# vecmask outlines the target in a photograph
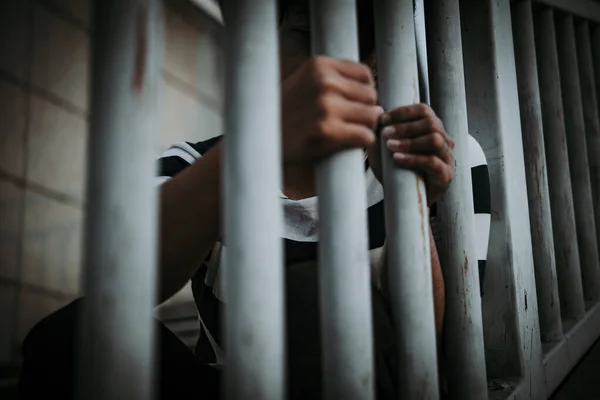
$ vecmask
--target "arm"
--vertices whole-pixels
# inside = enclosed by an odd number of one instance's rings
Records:
[[[445,304],[445,286],[433,233],[430,227],[430,245],[432,272],[433,289],[434,299],[435,323],[438,342],[441,338],[443,325]],[[378,180],[382,183],[382,171],[380,145],[377,144],[368,149],[368,154],[369,164]]]
[[[180,290],[195,272],[199,264],[207,255],[218,238],[220,229],[221,202],[220,193],[221,143],[218,143],[196,162],[163,184],[160,189],[160,238],[158,302],[162,302]]]
[[[434,308],[436,332],[438,340],[438,343],[441,343],[443,328],[445,305],[445,285],[438,254],[436,244],[432,230],[430,229],[430,250],[431,254],[432,276],[434,300]]]

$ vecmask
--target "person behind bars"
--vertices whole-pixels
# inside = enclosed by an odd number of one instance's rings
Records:
[[[365,171],[370,254],[373,281],[372,302],[376,393],[378,399],[397,399],[398,354],[388,292],[381,276],[384,262],[385,222],[378,139],[383,140],[398,167],[416,170],[425,178],[428,206],[433,206],[451,184],[454,142],[433,110],[423,103],[383,110],[378,104],[373,14],[371,0],[358,0],[360,63],[311,55],[308,0],[279,0],[279,30],[281,75],[283,183],[281,200],[284,211],[284,231],[286,278],[286,305],[288,373],[288,397],[292,399],[319,399],[323,392],[317,275],[318,219],[315,185],[315,167],[319,161],[337,152],[352,149],[365,149]],[[220,284],[220,263],[227,250],[221,240],[220,218],[223,202],[221,186],[222,150],[221,135],[199,143],[176,143],[160,160],[160,248],[159,303],[178,292],[190,279],[199,315],[201,333],[194,354],[158,321],[158,387],[159,399],[219,399],[221,370],[225,362],[222,346],[221,317],[223,288]],[[20,396],[24,400],[46,397],[73,399],[75,345],[81,299],[44,319],[31,330],[23,345],[24,362],[20,382]],[[476,211],[489,214],[489,181],[483,151],[471,136],[469,141]],[[430,232],[436,333],[440,339],[444,318],[444,280],[433,237]],[[483,228],[486,249],[489,224],[484,222]],[[380,123],[380,139],[374,133]],[[478,257],[485,260],[485,252]]]

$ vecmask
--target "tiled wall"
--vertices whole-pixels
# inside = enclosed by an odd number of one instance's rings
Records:
[[[19,345],[29,329],[41,318],[80,294],[82,225],[84,220],[86,150],[88,135],[88,105],[90,54],[90,0],[1,0],[0,5],[0,365],[19,359]],[[198,141],[221,133],[221,76],[220,27],[188,4],[168,0],[163,11],[165,23],[165,56],[163,66],[163,102],[160,149],[177,140]]]

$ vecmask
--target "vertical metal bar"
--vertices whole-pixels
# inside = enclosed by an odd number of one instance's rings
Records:
[[[578,319],[583,316],[585,310],[583,301],[579,254],[576,233],[573,197],[571,189],[571,179],[561,92],[558,54],[555,40],[556,36],[553,10],[547,9],[540,12],[535,18],[536,55],[538,60],[539,84],[542,112],[546,158],[553,161],[547,163],[549,188],[558,282],[561,314],[567,319]]]
[[[285,398],[285,372],[283,251],[282,246],[283,217],[279,196],[281,177],[279,74],[276,0],[225,0],[223,4],[223,14],[226,25],[225,35],[226,81],[225,100],[228,105],[225,112],[224,163],[224,234],[227,256],[224,267],[225,299],[225,349],[227,356],[224,384],[225,398],[232,400],[248,399],[277,400]]]
[[[520,377],[519,390],[529,398],[543,398],[545,394],[545,376],[541,341],[539,335],[539,323],[534,271],[525,168],[514,52],[514,42],[520,38],[513,38],[510,0],[460,0],[469,130],[484,149],[490,174],[492,215],[486,274],[486,280],[494,283],[486,286],[483,308],[487,372],[491,378]]]
[[[562,90],[567,142],[568,149],[576,226],[580,258],[581,277],[583,281],[583,293],[586,299],[595,298],[594,289],[599,280],[598,271],[599,259],[596,230],[593,215],[594,209],[590,181],[590,174],[586,141],[586,136],[579,76],[573,17],[569,16],[557,16],[557,45],[561,86]]]
[[[156,299],[157,231],[157,193],[154,185],[158,135],[160,61],[162,44],[159,26],[159,2],[155,0],[95,0],[91,88],[91,127],[89,152],[87,222],[85,234],[85,299],[81,325],[77,394],[79,399],[151,399],[153,394],[153,350],[154,338],[152,314]]]
[[[544,343],[559,340],[562,336],[562,323],[558,301],[559,295],[556,274],[556,265],[550,202],[542,121],[542,114],[539,88],[533,22],[532,5],[530,0],[513,2],[513,33],[520,40],[515,40],[515,54],[520,106],[527,184],[536,286],[539,311],[541,338]]]
[[[372,324],[368,251],[366,205],[363,154],[362,150],[351,150],[339,153],[321,162],[317,171],[317,184],[319,215],[319,244],[321,327],[323,355],[325,399],[373,399],[374,389]],[[356,10],[355,0],[312,0],[311,6],[312,40],[313,53],[332,57],[359,61]]]
[[[587,152],[593,203],[593,209],[588,211],[594,213],[594,219],[596,230],[597,248],[600,249],[600,126],[593,65],[589,25],[587,21],[582,21],[577,27],[577,50],[582,101],[583,113],[585,125]],[[587,300],[597,301],[600,297],[600,265],[589,265],[590,275],[583,283],[584,291]]]
[[[457,0],[424,0],[431,106],[444,123],[447,131],[455,140],[454,159],[454,179],[444,196],[438,204],[438,214],[444,230],[439,249],[440,261],[444,267],[444,276],[446,292],[446,310],[444,327],[448,362],[448,387],[452,398],[482,400],[487,398],[487,383],[481,309],[481,302],[475,243],[471,173],[468,150],[468,129],[459,5]]]
[[[386,226],[388,253],[389,280],[398,337],[400,375],[398,379],[401,398],[438,398],[437,359],[432,286],[430,240],[426,194],[423,179],[413,172],[396,167],[390,154],[382,142],[382,155],[384,178]],[[387,109],[419,102],[417,60],[412,0],[381,0],[374,2],[379,93],[382,106]]]
[[[595,77],[595,83],[596,95],[597,99],[600,99],[600,26],[596,25],[591,27],[591,41],[592,39],[591,47],[593,59],[593,66]],[[600,101],[598,101],[598,112],[600,115]],[[597,229],[600,229],[600,226],[596,225]]]

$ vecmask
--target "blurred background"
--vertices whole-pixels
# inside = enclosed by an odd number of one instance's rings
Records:
[[[20,344],[31,327],[42,318],[82,294],[81,281],[82,229],[85,219],[86,159],[88,138],[90,46],[91,30],[90,24],[91,0],[0,0],[0,399],[14,389],[20,356]],[[171,144],[180,141],[199,141],[222,133],[221,31],[220,23],[192,2],[169,0],[162,2],[165,33],[162,79],[162,115],[157,155]],[[156,312],[190,346],[194,344],[198,328],[195,309],[187,287]]]

